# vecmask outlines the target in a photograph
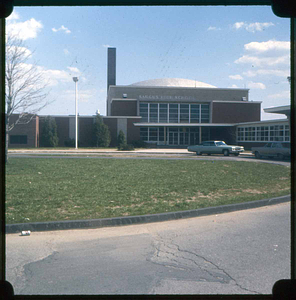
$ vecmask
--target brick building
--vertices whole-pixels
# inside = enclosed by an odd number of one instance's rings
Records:
[[[116,146],[117,137],[121,129],[124,133],[128,143],[141,140],[153,146],[162,147],[186,147],[207,140],[223,140],[227,143],[243,145],[247,149],[255,145],[261,145],[272,140],[285,141],[290,140],[288,119],[280,120],[260,121],[261,101],[249,101],[249,89],[227,88],[217,88],[211,85],[193,80],[174,78],[168,78],[149,80],[125,86],[116,85],[116,48],[108,48],[108,57],[107,84],[108,91],[106,105],[107,114],[103,118],[104,123],[109,127],[111,135],[111,146]],[[45,116],[37,116],[26,126],[16,126],[10,133],[9,147],[39,147],[39,137],[42,133],[42,123]],[[75,138],[75,116],[53,116],[56,121],[58,130],[59,146],[65,146],[65,141]],[[78,138],[80,146],[85,147],[92,146],[92,125],[96,116],[78,116]],[[290,110],[289,106],[266,109],[266,112],[288,114]]]

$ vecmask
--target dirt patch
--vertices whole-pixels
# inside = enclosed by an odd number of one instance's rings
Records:
[[[244,189],[246,190],[241,191],[245,193],[256,194],[265,194],[266,192],[265,191],[261,191],[254,189]]]

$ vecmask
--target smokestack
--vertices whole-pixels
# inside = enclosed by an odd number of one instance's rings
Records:
[[[108,48],[108,60],[107,81],[107,93],[110,85],[116,85],[116,48]]]

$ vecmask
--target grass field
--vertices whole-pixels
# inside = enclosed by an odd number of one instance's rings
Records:
[[[10,158],[6,168],[6,213],[7,223],[41,222],[46,221],[101,218],[158,213],[201,208],[205,207],[256,200],[290,194],[290,167],[264,163],[227,161],[173,160],[124,159],[68,158]]]

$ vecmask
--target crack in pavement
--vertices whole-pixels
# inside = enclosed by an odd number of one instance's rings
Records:
[[[166,239],[162,237],[157,233],[154,237],[156,241],[154,243],[155,251],[154,255],[147,260],[152,263],[160,265],[167,267],[175,268],[181,271],[187,271],[194,272],[195,281],[218,282],[224,284],[228,284],[231,282],[242,290],[250,293],[259,294],[258,292],[244,287],[237,282],[230,274],[218,265],[203,256],[188,250],[183,249],[171,239]],[[196,279],[198,276],[198,280]]]
[[[241,285],[227,272],[216,264],[202,256],[193,252],[186,250],[182,250],[179,245],[171,243],[177,247],[178,251],[188,253],[193,255],[204,260],[206,262],[212,265],[220,271],[222,272],[234,282],[236,286],[240,287],[239,288],[248,292],[253,292],[251,293],[260,294],[256,291],[245,288]],[[194,263],[196,263],[195,260]]]

